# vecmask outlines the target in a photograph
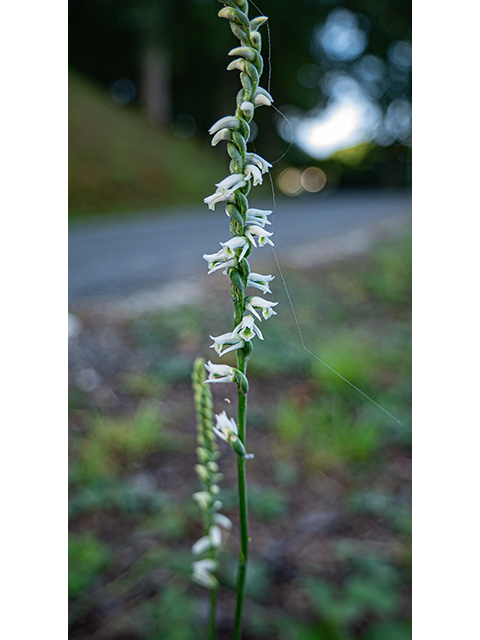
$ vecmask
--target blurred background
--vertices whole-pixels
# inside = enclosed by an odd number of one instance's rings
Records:
[[[256,343],[250,365],[249,450],[256,454],[248,468],[252,542],[244,637],[289,640],[405,640],[411,637],[411,422],[411,253],[410,230],[411,145],[411,4],[389,0],[261,0],[261,13],[269,16],[270,43],[266,27],[262,28],[265,69],[261,84],[272,92],[276,109],[257,109],[249,147],[271,162],[275,197],[274,242],[307,347],[401,421],[399,425],[303,350],[278,268],[268,247],[251,254],[252,270],[277,276],[271,285],[278,315],[261,325],[266,341]],[[69,562],[70,637],[106,640],[200,640],[204,638],[209,594],[190,582],[191,546],[201,535],[200,514],[190,495],[200,488],[195,473],[195,422],[189,376],[195,357],[212,358],[209,336],[226,332],[233,322],[227,280],[218,273],[207,277],[202,254],[215,252],[229,234],[224,210],[209,213],[202,201],[228,172],[228,160],[222,144],[212,150],[207,130],[218,118],[233,112],[239,74],[226,71],[229,50],[237,45],[226,21],[216,17],[221,4],[212,0],[84,0],[70,3],[69,145],[70,287],[69,297],[70,529]],[[221,448],[222,500],[234,526],[222,553],[219,640],[231,637],[238,542],[235,457],[227,445]],[[229,385],[214,385],[215,411],[235,415],[235,394]],[[251,206],[273,209],[272,186],[268,179],[252,193]]]
[[[72,216],[144,207],[196,202],[205,196],[205,185],[217,179],[224,165],[222,154],[209,146],[208,128],[220,117],[232,112],[238,87],[238,74],[226,71],[228,52],[237,41],[216,14],[220,4],[214,0],[84,0],[70,3],[70,204]],[[277,189],[289,196],[341,186],[404,187],[411,185],[411,3],[406,0],[351,0],[344,2],[333,0],[266,0],[260,9],[270,18],[271,52],[271,90],[276,106],[289,120],[267,108],[257,110],[251,138],[260,154],[272,161],[287,153],[272,172]],[[263,51],[266,65],[262,85],[268,87],[268,36],[263,27]],[[319,168],[303,177],[301,172],[310,167]],[[251,15],[259,14],[252,5]]]

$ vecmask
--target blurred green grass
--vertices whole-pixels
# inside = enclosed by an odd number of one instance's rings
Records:
[[[134,462],[143,458],[145,454],[159,443],[163,434],[157,408],[147,405],[139,408],[133,416],[123,417],[115,419],[105,416],[94,416],[89,431],[88,437],[77,437],[72,445],[76,458],[76,464],[72,466],[76,482],[86,484],[100,480],[106,477],[120,475],[123,470]]]
[[[252,532],[252,563],[246,621],[246,637],[288,640],[406,640],[411,637],[409,608],[411,541],[409,458],[411,453],[410,408],[410,293],[411,255],[409,237],[377,246],[369,255],[315,270],[285,272],[307,346],[403,422],[398,425],[302,349],[294,321],[278,280],[274,282],[279,315],[261,325],[266,341],[256,343],[250,367],[249,450],[256,454],[249,467],[250,516]],[[190,383],[191,366],[196,355],[212,356],[206,337],[230,317],[229,298],[220,296],[216,302],[155,313],[124,323],[123,333],[131,358],[116,372],[102,372],[105,393],[85,392],[72,377],[70,506],[72,539],[71,582],[71,637],[86,638],[95,633],[108,640],[121,640],[128,629],[129,638],[143,640],[203,639],[207,593],[189,583],[190,546],[201,533],[199,514],[190,496],[198,488],[193,468],[195,461],[194,417]],[[221,579],[224,585],[219,640],[231,636],[236,537],[235,528],[223,554]],[[221,471],[225,474],[221,499],[234,523],[236,517],[235,464],[229,448],[222,448]],[[233,411],[234,398],[228,385],[214,386],[216,411]],[[90,334],[85,336],[85,357],[95,349],[95,319],[89,318]],[[108,409],[101,403],[104,396],[116,400]]]

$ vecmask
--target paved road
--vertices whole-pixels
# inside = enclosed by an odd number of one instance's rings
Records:
[[[128,294],[138,290],[182,279],[207,270],[201,254],[216,252],[220,247],[218,243],[229,239],[228,222],[222,206],[217,206],[217,211],[211,212],[201,205],[195,209],[157,213],[117,222],[101,223],[72,228],[69,235],[69,300],[74,303],[105,296]],[[314,242],[334,238],[377,225],[388,219],[408,220],[411,212],[411,198],[409,192],[348,191],[278,201],[273,230],[277,255],[282,259],[288,257],[296,247],[300,252]],[[266,202],[262,208],[272,208]]]

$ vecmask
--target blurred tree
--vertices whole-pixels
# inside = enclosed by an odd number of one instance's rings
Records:
[[[219,21],[217,14],[222,5],[216,0],[70,0],[70,63],[76,70],[99,81],[108,87],[120,79],[127,79],[139,89],[123,102],[142,102],[152,124],[160,124],[187,116],[193,120],[196,129],[206,135],[206,130],[216,119],[232,110],[232,96],[236,94],[238,82],[235,74],[227,72],[228,51],[236,44],[226,22]],[[262,0],[260,9],[269,17],[271,40],[271,90],[278,107],[290,106],[304,112],[327,103],[328,95],[325,78],[340,72],[351,76],[383,111],[387,129],[378,151],[369,155],[377,175],[382,176],[381,166],[387,163],[404,163],[410,150],[399,142],[401,134],[395,131],[395,124],[409,119],[404,109],[411,96],[410,64],[408,60],[411,35],[411,0],[282,0]],[[259,137],[255,144],[263,151],[268,148],[269,157],[279,157],[288,146],[276,135],[275,122],[270,111],[261,108],[258,113]],[[353,15],[361,38],[357,48],[344,55],[347,32],[341,33],[331,18],[336,15],[338,20]],[[307,162],[307,156],[294,147],[289,153],[289,160],[294,163]],[[267,31],[263,29],[264,51],[268,55]],[[267,64],[263,85],[270,83]],[[255,5],[251,3],[251,15],[258,15]]]

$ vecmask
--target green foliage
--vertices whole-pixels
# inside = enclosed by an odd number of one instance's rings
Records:
[[[193,307],[184,307],[171,312],[162,312],[143,317],[133,322],[130,329],[133,338],[150,362],[151,369],[149,373],[153,379],[162,379],[164,388],[166,384],[190,379],[193,354],[199,350],[203,336],[211,329],[207,329],[207,318]]]
[[[193,626],[194,615],[197,603],[195,598],[187,594],[184,587],[174,584],[170,584],[160,592],[158,599],[145,603],[143,608],[149,622],[150,629],[149,640],[199,640],[199,636]]]
[[[368,393],[373,388],[373,384],[381,363],[382,354],[378,346],[378,339],[366,332],[345,327],[324,337],[321,346],[313,349],[314,353],[353,384]],[[351,397],[351,387],[319,361],[312,359],[312,374],[322,390],[328,393]]]
[[[288,499],[285,494],[275,489],[269,487],[265,487],[254,484],[248,487],[249,503],[252,513],[256,515],[259,519],[267,521],[273,521],[286,514],[288,507],[287,503]]]
[[[203,316],[199,317],[198,310],[193,307],[184,307],[168,312],[161,312],[143,317],[135,321],[132,326],[132,331],[133,335],[140,345],[145,347],[162,346],[171,345],[172,342],[180,346],[198,339],[202,333],[202,326],[205,322]]]
[[[166,507],[170,499],[166,492],[154,491],[147,491],[135,487],[131,482],[127,482],[115,476],[107,476],[96,481],[79,487],[71,497],[69,503],[69,513],[72,518],[84,514],[102,511],[115,510],[131,515],[143,512],[155,512]]]
[[[273,488],[263,486],[253,483],[249,483],[248,488],[248,496],[249,510],[255,518],[269,522],[274,521],[288,512],[288,499],[285,494]],[[227,511],[236,508],[238,499],[236,490],[232,489],[222,489],[221,499],[224,504]]]
[[[332,636],[330,630],[324,625],[302,623],[302,622],[291,619],[286,619],[282,626],[285,636],[289,640],[349,640],[345,637],[339,639],[337,635]]]
[[[74,444],[77,456],[77,462],[73,465],[72,478],[76,482],[92,483],[108,476],[122,473],[134,462],[142,460],[145,454],[158,448],[162,441],[161,423],[156,406],[147,404],[140,407],[134,415],[129,417],[111,418],[100,416],[94,418],[87,437],[81,437]]]
[[[332,638],[350,638],[349,626],[367,614],[374,614],[378,616],[391,616],[396,613],[400,605],[399,594],[396,585],[379,584],[374,577],[366,575],[352,575],[346,580],[341,589],[336,588],[324,581],[311,577],[305,578],[305,589],[308,596],[322,621],[330,631]]]
[[[125,392],[130,395],[157,399],[162,397],[167,387],[164,379],[157,375],[145,372],[141,372],[137,373],[124,374],[122,381]]]
[[[86,393],[77,388],[73,388],[69,390],[68,403],[68,409],[70,413],[77,410],[85,410],[88,406],[88,398]]]
[[[297,403],[291,400],[282,401],[277,410],[277,415],[275,423],[275,431],[281,445],[288,447],[292,445],[300,443],[304,439],[304,435],[308,427],[310,416],[307,416],[305,411],[300,408]]]
[[[104,544],[89,533],[86,532],[81,534],[71,534],[69,538],[69,597],[76,597],[92,584],[95,579],[99,577],[112,557],[108,546]]]
[[[343,164],[356,166],[366,159],[373,149],[373,145],[369,143],[363,143],[350,148],[337,151],[332,157],[333,160],[336,160]]]
[[[383,622],[375,624],[367,633],[364,640],[411,640],[412,636],[412,630],[410,622],[396,621],[394,622]]]
[[[302,591],[313,607],[314,613],[308,622],[285,615],[279,615],[276,620],[276,626],[281,632],[281,637],[287,640],[353,640],[358,637],[364,640],[391,640],[387,632],[382,638],[379,634],[383,631],[392,631],[391,638],[407,639],[410,628],[409,624],[400,618],[402,577],[398,569],[383,558],[346,543],[342,552],[343,561],[347,560],[349,567],[348,574],[341,584],[333,584],[327,580],[312,576],[306,576],[302,581]]]
[[[279,322],[276,315],[275,322],[270,320],[266,331],[267,339],[260,343],[255,345],[255,356],[249,364],[249,373],[259,378],[266,378],[276,375],[284,375],[286,370],[291,374],[304,374],[308,367],[306,360],[306,355],[297,336],[295,327],[286,314]],[[283,292],[278,292],[276,296],[281,297]]]
[[[272,586],[272,574],[267,564],[252,557],[249,561],[246,583],[246,587],[247,597],[257,601],[261,601],[268,597]],[[236,560],[232,557],[228,557],[222,564],[221,583],[235,591],[236,585],[236,575],[237,571],[236,564]]]
[[[366,278],[366,288],[373,296],[395,308],[407,305],[411,302],[412,274],[412,251],[411,238],[407,237],[399,242],[378,247],[373,254],[374,262]]]
[[[286,301],[280,297],[279,315],[261,326],[266,340],[256,345],[249,371],[252,389],[262,386],[262,396],[252,395],[249,421],[254,460],[250,461],[249,500],[253,542],[247,589],[249,598],[246,637],[291,640],[411,640],[408,612],[411,522],[407,475],[392,475],[393,468],[402,470],[411,442],[410,428],[397,425],[377,409],[302,350]],[[207,302],[191,308],[153,314],[128,322],[125,332],[129,346],[144,368],[109,382],[127,410],[141,401],[133,415],[116,417],[93,414],[91,393],[72,398],[73,420],[70,515],[75,532],[92,530],[72,563],[72,619],[81,639],[99,631],[82,628],[83,621],[97,616],[103,631],[151,640],[203,640],[208,596],[189,582],[192,558],[190,547],[198,536],[198,507],[188,496],[199,487],[193,471],[194,409],[188,382],[192,360],[215,323],[219,334],[231,315],[230,310]],[[397,241],[363,258],[322,269],[322,273],[286,273],[307,345],[345,375],[408,426],[410,405],[410,334],[407,297],[386,298],[372,283],[390,269],[402,281],[409,275],[403,267],[410,242]],[[329,533],[326,540],[313,533],[302,533],[317,559],[320,547],[329,546],[332,574],[324,572],[322,563],[315,564],[319,573],[305,581],[304,558],[295,548],[296,516],[311,509],[308,501],[331,495],[351,530],[346,539],[343,533]],[[223,551],[221,583],[234,589],[234,561],[227,558],[238,532],[234,529]],[[238,509],[236,490],[222,489],[221,499],[229,516]],[[223,409],[231,388],[212,384],[216,411]],[[231,486],[236,472],[233,457],[222,466],[226,484]],[[272,558],[262,552],[269,542],[287,557]],[[225,590],[219,616],[232,604],[232,595]],[[154,400],[160,397],[166,409],[160,421]],[[108,546],[93,537],[108,531]],[[388,548],[389,559],[379,554]],[[165,431],[174,422],[175,432]]]
[[[348,580],[345,589],[346,597],[355,602],[362,610],[379,614],[391,614],[395,612],[399,605],[399,601],[398,594],[394,588],[379,584],[367,577],[353,576]]]
[[[389,496],[382,492],[376,491],[368,491],[366,492],[357,492],[350,495],[347,501],[347,507],[354,512],[360,513],[364,513],[378,517],[386,518],[393,529],[405,533],[411,533],[411,512],[410,505],[393,496]]]
[[[141,527],[145,530],[149,530],[160,535],[167,541],[172,541],[180,539],[184,536],[187,530],[188,520],[188,516],[184,507],[176,503],[168,503],[161,508],[159,513],[154,514],[144,520]]]
[[[275,461],[274,467],[275,479],[278,483],[288,486],[292,486],[297,482],[299,474],[297,466],[294,461],[280,459]]]
[[[342,401],[335,397],[327,397],[322,401],[314,401],[302,407],[294,400],[284,401],[280,404],[274,426],[281,447],[284,452],[296,451],[305,459],[307,467],[310,471],[324,470],[349,461],[364,461],[381,446],[382,431],[377,420],[355,420]]]
[[[368,579],[379,585],[384,586],[388,589],[398,589],[404,584],[409,583],[410,579],[404,575],[403,570],[400,566],[393,565],[389,560],[370,549],[365,543],[360,540],[341,540],[336,544],[335,555],[342,564],[346,564],[355,575],[359,575]]]

